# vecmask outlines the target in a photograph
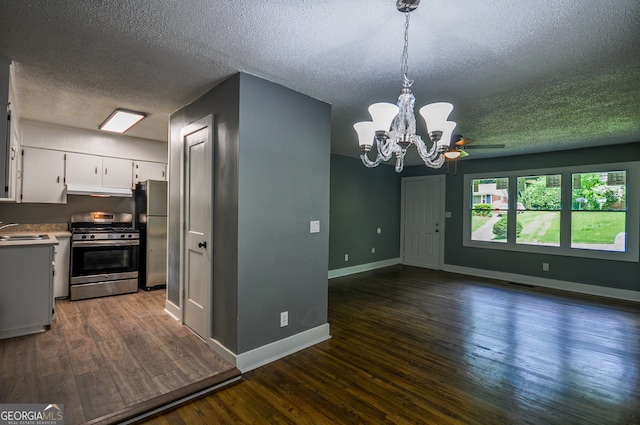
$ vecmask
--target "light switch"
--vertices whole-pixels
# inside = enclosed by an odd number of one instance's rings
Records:
[[[312,220],[311,222],[310,220],[310,233],[319,233],[320,231],[320,221],[316,220]]]

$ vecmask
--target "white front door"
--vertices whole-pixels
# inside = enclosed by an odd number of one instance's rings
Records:
[[[212,138],[211,117],[197,122],[183,129],[184,152],[183,211],[183,250],[182,255],[183,267],[183,323],[205,340],[210,337],[211,321],[210,311],[212,287],[212,228],[212,169]]]
[[[434,269],[442,269],[443,254],[442,252],[444,227],[442,221],[443,214],[442,210],[444,189],[444,176],[430,176],[417,178],[406,178],[402,180],[402,251],[403,264]]]

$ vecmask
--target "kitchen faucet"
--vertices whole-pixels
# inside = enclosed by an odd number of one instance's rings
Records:
[[[18,223],[10,223],[3,225],[2,224],[1,220],[0,222],[0,230],[10,227],[14,226],[18,226]]]

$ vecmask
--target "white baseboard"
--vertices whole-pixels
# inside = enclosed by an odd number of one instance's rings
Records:
[[[400,258],[392,258],[394,259],[389,259],[372,263],[363,264],[344,268],[331,270],[328,273],[328,278],[330,279],[345,276],[362,272],[390,266],[400,264]]]
[[[237,356],[218,341],[210,337],[206,342],[208,346],[212,348],[216,353],[235,366],[237,365]]]
[[[235,360],[231,362],[243,373],[244,373],[289,355],[331,338],[329,331],[329,325],[328,323],[266,345],[235,356]]]
[[[207,345],[223,358],[244,373],[316,344],[323,341],[331,338],[329,331],[330,327],[328,323],[274,342],[238,355],[235,354],[215,339],[211,338],[205,341]],[[176,320],[180,321],[181,310],[167,299],[165,305],[165,311]]]
[[[636,291],[598,286],[557,280],[532,276],[501,272],[489,270],[450,265],[445,264],[443,270],[449,272],[501,280],[567,291],[630,301],[640,302],[640,292]]]
[[[174,318],[176,321],[180,321],[181,313],[181,312],[180,308],[168,300],[165,300],[165,307],[164,311]]]

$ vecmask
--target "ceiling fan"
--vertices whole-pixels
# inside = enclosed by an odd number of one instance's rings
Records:
[[[474,139],[466,138],[459,134],[457,135],[452,135],[452,145],[449,149],[444,155],[449,159],[456,159],[465,157],[469,155],[469,153],[465,151],[468,149],[482,149],[505,148],[505,144],[477,145],[468,146],[476,140]]]

